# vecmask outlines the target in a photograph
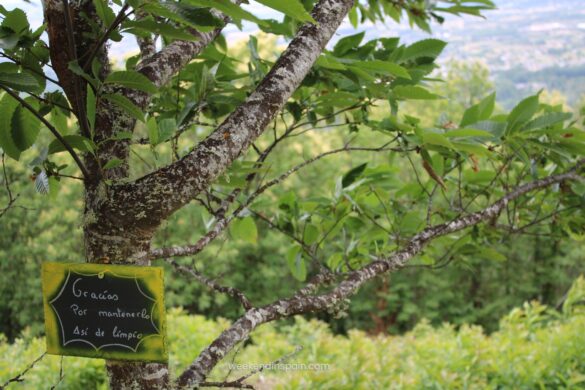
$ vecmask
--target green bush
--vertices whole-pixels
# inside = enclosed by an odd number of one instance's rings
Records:
[[[251,379],[270,388],[285,389],[309,388],[314,389],[422,389],[528,389],[539,388],[570,389],[585,388],[585,311],[583,307],[585,295],[585,279],[581,276],[567,295],[562,311],[558,312],[537,302],[527,303],[511,312],[501,320],[499,331],[487,336],[480,327],[464,325],[457,329],[448,323],[434,329],[427,321],[421,322],[410,332],[402,336],[371,336],[362,331],[353,330],[346,336],[334,335],[325,323],[315,320],[296,319],[293,325],[282,326],[268,325],[258,329],[244,347],[235,356],[229,356],[212,374],[213,379],[223,380],[229,372],[234,379],[248,372],[229,366],[232,361],[237,364],[258,364],[269,363],[294,351],[298,345],[304,348],[288,360],[287,364],[328,364],[327,370],[264,370]],[[171,355],[170,365],[173,373],[179,372],[230,323],[225,320],[212,321],[201,316],[188,315],[178,308],[168,312],[169,343]],[[0,384],[20,372],[44,351],[44,339],[29,336],[25,333],[11,345],[4,337],[0,337]],[[63,376],[59,389],[105,389],[107,382],[103,360],[63,357]],[[59,380],[61,357],[47,356],[26,374],[24,383],[11,384],[13,388],[47,388]]]

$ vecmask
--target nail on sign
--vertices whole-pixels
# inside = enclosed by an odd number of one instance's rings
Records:
[[[47,346],[47,352],[51,354],[113,359],[147,361],[165,361],[169,358],[166,346],[165,316],[163,294],[163,270],[159,267],[124,266],[103,264],[72,264],[47,262],[43,264],[42,271],[43,293]]]

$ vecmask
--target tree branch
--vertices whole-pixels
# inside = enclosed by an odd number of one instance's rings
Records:
[[[171,259],[166,259],[166,261],[179,271],[191,276],[210,289],[218,292],[226,294],[231,297],[237,299],[241,303],[245,310],[250,310],[253,306],[249,300],[244,293],[239,290],[235,288],[221,285],[215,281],[204,276],[200,272],[193,268],[182,265]]]
[[[276,178],[264,184],[257,189],[241,204],[236,209],[233,213],[228,216],[221,217],[211,229],[194,244],[185,246],[177,246],[164,248],[152,249],[148,255],[149,260],[160,258],[164,258],[194,255],[198,254],[222,232],[226,229],[229,225],[243,210],[251,205],[255,199],[271,187],[279,184],[285,180],[291,175],[325,157],[344,152],[364,151],[369,152],[400,151],[396,149],[384,147],[379,148],[353,147],[345,146],[345,147],[329,151],[318,155],[290,169]],[[230,203],[234,199],[225,199]]]
[[[575,172],[585,165],[585,160],[581,160],[575,167],[564,173],[554,175],[519,186],[513,191],[508,193],[497,201],[483,210],[457,218],[449,222],[429,227],[414,236],[403,248],[383,258],[378,259],[360,269],[353,271],[338,285],[328,292],[320,295],[308,295],[297,293],[289,299],[281,299],[263,307],[251,309],[236,321],[203,351],[197,358],[181,375],[178,380],[178,386],[183,387],[196,385],[203,382],[207,376],[216,365],[237,343],[246,338],[259,325],[279,319],[301,314],[321,311],[334,306],[349,298],[366,282],[384,273],[398,270],[403,267],[430,242],[439,237],[456,232],[494,218],[512,201],[532,191],[543,189],[566,180],[584,180]]]
[[[353,0],[321,0],[313,9],[313,18],[317,21],[317,25],[305,24],[268,74],[249,97],[209,136],[192,151],[180,160],[156,171],[132,183],[118,185],[112,189],[113,200],[118,204],[137,205],[123,211],[128,215],[147,215],[152,224],[157,224],[176,210],[189,202],[199,193],[207,188],[262,132],[301,83],[353,4]]]

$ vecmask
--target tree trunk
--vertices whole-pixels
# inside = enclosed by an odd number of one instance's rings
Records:
[[[86,204],[84,216],[84,239],[87,262],[102,263],[124,264],[130,262],[139,254],[149,249],[154,229],[131,225],[119,217],[113,217],[118,214],[112,211],[124,205],[112,205],[106,208],[100,207],[102,203],[100,199],[105,189],[96,189],[86,188]],[[169,389],[169,373],[167,364],[139,362],[130,362],[107,360],[106,365],[111,389]],[[149,261],[133,262],[134,265],[149,265]]]

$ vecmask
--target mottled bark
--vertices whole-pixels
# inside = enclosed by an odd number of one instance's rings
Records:
[[[542,189],[567,180],[583,180],[573,169],[565,173],[555,175],[520,186],[490,206],[480,211],[466,215],[449,222],[427,228],[413,237],[404,248],[388,256],[377,260],[358,270],[349,273],[345,280],[328,292],[320,295],[307,295],[299,293],[288,299],[282,299],[261,308],[255,308],[248,311],[229,328],[225,331],[204,350],[179,378],[178,385],[183,388],[194,386],[203,381],[220,360],[240,342],[248,338],[251,332],[261,324],[295,315],[321,311],[334,307],[354,294],[366,282],[381,274],[397,270],[401,268],[412,258],[416,255],[431,241],[439,237],[459,231],[482,222],[489,221],[500,214],[509,202],[532,191]],[[585,165],[585,161],[580,161],[579,166]]]

